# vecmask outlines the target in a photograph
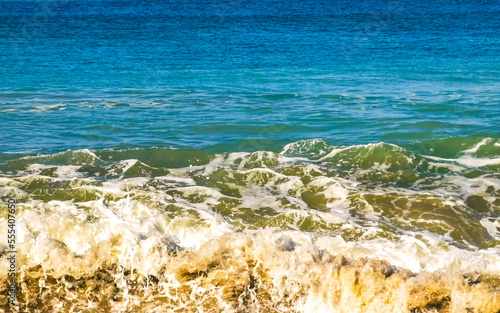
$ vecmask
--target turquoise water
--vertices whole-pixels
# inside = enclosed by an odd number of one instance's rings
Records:
[[[382,141],[396,143],[451,137],[481,136],[498,138],[500,119],[499,102],[500,38],[499,4],[495,1],[477,3],[453,2],[362,1],[354,7],[348,2],[294,1],[290,2],[204,1],[193,3],[185,1],[65,1],[52,2],[0,1],[0,110],[2,142],[1,152],[55,152],[69,149],[123,146],[201,148],[217,152],[232,151],[279,150],[286,143],[309,138],[321,138],[334,145],[348,145]]]
[[[8,234],[8,201],[16,202],[17,305],[7,305],[8,244],[5,235],[0,236],[0,310],[22,312],[336,312],[425,313],[500,312],[500,17],[500,3],[496,1],[328,1],[285,1],[202,0],[122,1],[116,0],[0,1],[0,197],[0,233]]]

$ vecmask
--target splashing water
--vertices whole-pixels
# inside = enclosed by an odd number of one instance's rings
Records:
[[[21,311],[38,312],[148,312],[153,311],[184,312],[497,312],[500,308],[499,286],[500,270],[500,153],[498,140],[489,138],[458,138],[401,146],[383,143],[343,147],[331,146],[319,139],[290,143],[279,153],[265,151],[212,154],[199,150],[176,150],[161,148],[134,149],[70,150],[56,154],[16,156],[2,155],[0,194],[18,201],[19,307]],[[440,154],[440,149],[451,141],[463,141],[453,155]],[[7,209],[2,205],[0,231],[5,233],[7,226]],[[0,260],[1,273],[7,273],[8,261],[3,256]],[[421,153],[429,144],[437,149],[427,155]],[[7,283],[4,275],[1,286],[4,300]]]

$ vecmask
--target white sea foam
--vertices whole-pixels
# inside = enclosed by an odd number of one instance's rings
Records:
[[[493,165],[500,164],[500,158],[477,158],[469,156],[463,156],[459,158],[454,159],[448,158],[444,158],[424,155],[424,157],[434,160],[438,161],[449,162],[456,162],[456,163],[470,167],[483,167],[489,165]]]
[[[500,277],[500,251],[493,240],[500,240],[500,221],[494,213],[495,192],[500,189],[500,180],[494,176],[465,177],[455,172],[420,178],[410,186],[363,180],[362,176],[336,174],[328,162],[289,157],[269,152],[220,154],[204,165],[168,169],[169,174],[153,177],[147,172],[126,179],[124,174],[137,164],[150,170],[149,165],[133,158],[105,165],[106,176],[86,177],[79,170],[82,165],[59,165],[48,177],[38,174],[54,165],[36,162],[53,159],[53,155],[32,157],[33,162],[15,176],[0,178],[0,193],[16,196],[20,201],[17,214],[18,252],[21,273],[43,285],[54,296],[53,281],[70,291],[71,280],[109,284],[109,289],[96,291],[100,298],[110,294],[117,299],[113,311],[120,312],[135,310],[133,302],[144,307],[140,310],[152,309],[148,303],[156,303],[156,308],[201,308],[208,303],[219,312],[286,310],[305,312],[317,310],[346,312],[350,309],[374,312],[397,312],[402,308],[419,309],[448,298],[456,313],[469,307],[482,308],[487,312],[496,312],[495,292],[488,283],[464,284],[464,275]],[[388,172],[390,164],[374,162],[372,167],[356,171],[357,175]],[[76,161],[80,164],[94,160],[97,167],[104,161],[93,152],[80,150],[90,158]],[[74,307],[79,310],[105,303],[86,299]],[[0,230],[7,230],[6,215],[0,215]],[[4,273],[9,265],[5,258],[0,258],[0,267]],[[458,162],[437,158],[435,166]],[[60,301],[81,300],[75,292],[73,297],[62,297]],[[22,289],[27,298],[38,290]],[[0,246],[7,247],[6,237],[0,237]],[[382,144],[358,146],[369,150]],[[460,165],[452,165],[458,172],[466,169]],[[412,155],[402,150],[410,163]],[[364,258],[384,261],[368,262]]]

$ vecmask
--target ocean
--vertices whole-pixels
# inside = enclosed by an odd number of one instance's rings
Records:
[[[0,259],[0,312],[322,312],[500,313],[500,1],[269,0],[0,0]]]

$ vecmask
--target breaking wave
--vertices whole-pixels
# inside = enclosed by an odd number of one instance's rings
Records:
[[[381,143],[345,147],[332,146],[319,139],[296,142],[285,146],[280,153],[265,151],[212,154],[201,150],[178,150],[163,148],[76,150],[44,155],[0,155],[0,195],[17,201],[18,267],[18,312],[396,312],[500,312],[500,141],[490,138],[451,138],[399,146]],[[7,311],[7,280],[6,237],[0,237],[0,308]],[[7,233],[7,204],[0,205],[0,233]]]

